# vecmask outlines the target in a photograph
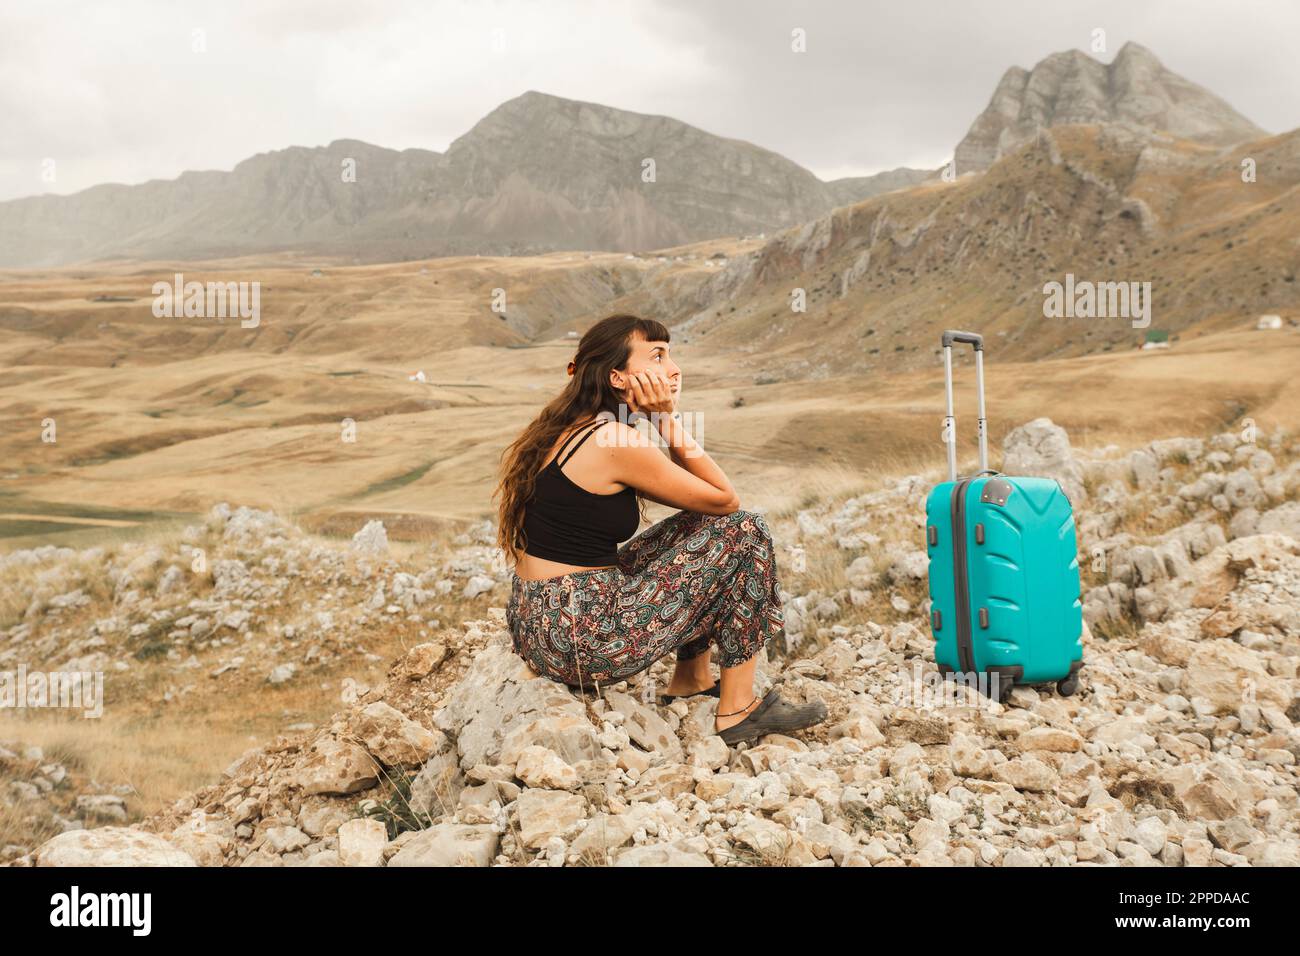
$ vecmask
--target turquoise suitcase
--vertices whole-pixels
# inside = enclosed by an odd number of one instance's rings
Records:
[[[943,431],[948,457],[949,480],[934,487],[927,498],[926,542],[929,559],[930,626],[936,643],[935,656],[940,673],[969,681],[990,696],[1005,702],[1014,686],[1055,682],[1060,695],[1075,693],[1082,661],[1082,600],[1075,527],[1071,503],[1055,478],[1005,476],[987,467],[987,433],[984,402],[982,337],[975,333],[950,330],[943,333],[947,411]],[[979,406],[978,432],[980,472],[958,479],[952,380],[952,348],[955,341],[974,346]]]

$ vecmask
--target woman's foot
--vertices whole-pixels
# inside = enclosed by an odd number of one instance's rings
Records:
[[[787,733],[812,726],[825,720],[829,711],[823,702],[815,701],[804,704],[793,704],[781,699],[778,689],[773,687],[761,700],[757,701],[742,714],[726,718],[736,720],[728,726],[720,726],[721,717],[715,720],[716,731],[729,747],[743,742],[752,745],[763,735],[773,733]]]
[[[669,684],[659,693],[664,696],[675,697],[682,697],[691,696],[716,687],[718,682],[709,675],[702,679],[693,677],[689,678],[681,678],[675,675]]]
[[[742,709],[734,706],[729,709],[725,709],[719,704],[717,716],[715,716],[715,733],[720,733],[724,730],[742,721],[761,704],[762,698],[754,694],[751,702]]]
[[[683,697],[695,695],[718,685],[709,668],[710,656],[707,652],[692,658],[677,661],[668,685],[659,694],[670,697]]]

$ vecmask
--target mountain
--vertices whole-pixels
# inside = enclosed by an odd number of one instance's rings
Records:
[[[903,167],[864,177],[850,177],[834,180],[827,184],[831,189],[835,199],[835,205],[849,205],[867,198],[888,192],[911,187],[939,176],[940,170],[925,170]]]
[[[1104,64],[1077,50],[1055,53],[1042,60],[1030,72],[1016,66],[1005,72],[987,108],[974,122],[954,153],[957,173],[988,168],[993,162],[1035,136],[1039,128],[1070,124],[1118,124],[1133,130],[1220,146],[1256,139],[1268,135],[1221,99],[1164,67],[1151,51],[1133,42],[1125,43],[1111,64]]]
[[[287,251],[342,256],[361,261],[389,261],[454,254],[526,254],[568,249],[631,251],[666,247],[711,238],[776,230],[814,218],[834,207],[907,184],[904,170],[825,183],[796,163],[747,142],[719,137],[668,117],[642,114],[530,91],[497,107],[442,153],[415,149],[397,151],[341,139],[321,148],[295,147],[254,156],[227,172],[187,172],[176,179],[135,185],[100,185],[70,196],[38,196],[0,203],[0,266],[45,266],[110,257],[192,259]],[[344,182],[341,173],[346,159],[355,160],[356,182]],[[654,182],[643,182],[643,163],[654,160]]]
[[[735,369],[748,368],[758,383],[933,366],[942,328],[967,328],[984,333],[1001,359],[1029,361],[1130,348],[1142,339],[1141,316],[1047,318],[1043,286],[1072,276],[1091,283],[1150,283],[1149,328],[1177,332],[1253,325],[1260,313],[1300,314],[1296,237],[1300,232],[1300,130],[1255,141],[1247,147],[1258,168],[1258,181],[1243,183],[1236,156],[1184,140],[1160,143],[1116,125],[1055,126],[995,163],[986,173],[878,196],[777,234],[692,290],[693,302],[681,302],[673,338],[727,351]],[[806,292],[805,312],[792,311],[792,289]]]

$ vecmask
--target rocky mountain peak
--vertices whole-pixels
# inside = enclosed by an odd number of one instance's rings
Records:
[[[1122,47],[1110,64],[1104,64],[1079,50],[1060,51],[1045,57],[1030,72],[1016,66],[1004,73],[987,108],[975,121],[955,152],[958,172],[984,169],[1034,136],[1039,128],[1071,124],[1113,124],[1151,135],[1168,135],[1214,145],[1226,145],[1267,135],[1216,95],[1165,68],[1152,51],[1131,40]]]

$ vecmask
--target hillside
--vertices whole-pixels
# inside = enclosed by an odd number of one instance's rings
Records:
[[[1224,432],[1117,447],[1072,448],[1068,435],[1045,418],[1013,428],[996,463],[1018,474],[1051,474],[1071,490],[1084,575],[1085,661],[1079,693],[1062,699],[1049,687],[1016,689],[1006,707],[964,691],[934,698],[933,641],[925,627],[927,564],[920,531],[933,471],[899,476],[771,516],[785,612],[785,641],[760,658],[757,681],[791,699],[825,701],[830,719],[795,736],[767,735],[754,747],[729,748],[710,730],[715,700],[700,696],[656,707],[652,693],[671,665],[580,696],[531,673],[513,653],[503,621],[504,579],[491,563],[489,526],[453,547],[402,557],[390,553],[381,528],[369,527],[345,548],[322,544],[271,514],[220,506],[179,541],[97,555],[49,549],[18,553],[0,564],[3,579],[41,582],[0,653],[67,669],[101,667],[112,676],[106,719],[149,746],[154,724],[201,720],[224,750],[242,702],[264,717],[283,706],[296,722],[270,741],[207,768],[207,782],[159,809],[68,772],[61,761],[0,727],[0,773],[10,782],[0,855],[13,865],[464,865],[1185,866],[1300,866],[1297,807],[1300,703],[1300,450],[1291,431]],[[403,630],[401,645],[371,669],[363,649],[389,627]],[[458,594],[480,611],[455,624],[430,618]],[[182,542],[202,545],[214,558],[208,572],[193,574]],[[62,760],[104,762],[61,743]],[[322,720],[301,719],[305,702]]]
[[[1183,141],[1157,145],[1114,126],[1063,126],[1046,131],[980,175],[921,186],[860,202],[774,236],[701,286],[689,317],[675,327],[690,341],[761,357],[763,378],[777,381],[933,365],[941,329],[959,327],[981,330],[1001,359],[1043,359],[1131,348],[1143,339],[1142,316],[1044,317],[1044,286],[1051,281],[1150,283],[1150,328],[1194,335],[1252,321],[1261,313],[1283,313],[1294,321],[1300,308],[1296,235],[1300,234],[1300,130],[1221,151]],[[1242,182],[1240,160],[1249,155],[1258,165],[1257,181]],[[796,288],[806,292],[806,312],[791,310]]]

